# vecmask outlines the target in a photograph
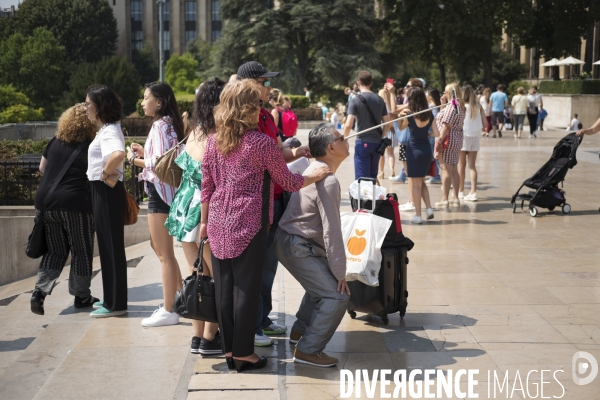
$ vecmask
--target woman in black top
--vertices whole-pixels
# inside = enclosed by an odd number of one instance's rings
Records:
[[[87,117],[85,104],[78,104],[65,111],[59,119],[56,137],[51,140],[44,151],[39,170],[44,174],[35,197],[36,218],[41,218],[44,225],[48,250],[40,264],[35,287],[31,300],[31,309],[33,313],[44,315],[44,298],[51,293],[56,281],[60,275],[70,252],[72,256],[69,280],[69,293],[75,296],[74,306],[78,308],[91,307],[97,299],[92,296],[90,290],[92,271],[94,228],[91,201],[88,193],[87,162],[88,148],[95,135],[96,130]],[[45,198],[66,162],[75,151],[80,151],[45,203]]]

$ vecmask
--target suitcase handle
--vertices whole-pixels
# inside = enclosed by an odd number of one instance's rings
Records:
[[[368,177],[361,177],[359,178],[358,179],[358,203],[357,212],[358,212],[362,210],[361,182],[363,181],[367,181],[372,183],[373,187],[372,194],[373,194],[372,203],[371,213],[373,213],[376,207],[376,198],[375,193],[376,179]]]

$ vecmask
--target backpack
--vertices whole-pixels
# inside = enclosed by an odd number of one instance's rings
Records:
[[[537,114],[536,109],[535,99],[534,101],[529,101],[528,99],[528,113],[531,114]]]
[[[298,128],[298,122],[296,114],[290,109],[287,109],[281,113],[282,131],[283,135],[287,138],[291,137],[295,135]]]

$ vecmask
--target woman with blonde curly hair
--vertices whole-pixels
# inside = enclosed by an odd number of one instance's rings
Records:
[[[91,200],[87,189],[88,181],[86,174],[88,163],[88,148],[95,135],[96,129],[87,117],[84,103],[73,106],[65,111],[59,119],[56,137],[51,140],[44,151],[39,169],[44,174],[35,197],[36,218],[40,218],[43,222],[48,250],[44,255],[40,264],[34,291],[31,300],[31,311],[37,314],[44,315],[44,298],[51,293],[56,281],[60,275],[70,252],[72,257],[69,279],[69,293],[75,297],[74,304],[75,308],[91,307],[98,299],[91,295],[90,289],[92,270],[94,227]],[[73,154],[77,154],[48,199],[47,194],[54,185],[63,167]]]
[[[227,363],[230,369],[242,370],[264,368],[267,359],[254,354],[254,336],[263,265],[266,256],[267,230],[273,219],[273,185],[271,178],[286,191],[294,192],[323,178],[331,172],[327,167],[318,168],[306,176],[291,174],[275,141],[266,135],[257,131],[260,109],[261,89],[253,79],[246,80],[227,84],[221,93],[219,105],[215,107],[216,133],[208,138],[202,166],[200,238],[208,237],[211,244],[218,319]]]

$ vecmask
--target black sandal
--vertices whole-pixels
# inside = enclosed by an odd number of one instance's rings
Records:
[[[34,314],[43,315],[44,315],[44,309],[43,304],[45,299],[45,295],[40,291],[36,289],[36,290],[33,291],[32,296],[30,302],[31,306],[31,310]]]
[[[93,306],[94,303],[99,301],[99,299],[91,295],[86,298],[82,298],[77,296],[75,296],[74,305],[75,308],[85,308]]]

